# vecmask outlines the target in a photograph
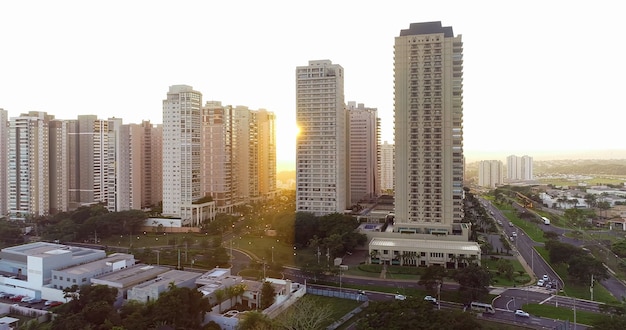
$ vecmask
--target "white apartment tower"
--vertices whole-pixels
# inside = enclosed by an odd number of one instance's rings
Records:
[[[533,180],[533,158],[529,156],[525,155],[521,157],[515,155],[511,155],[507,157],[507,178],[511,181],[520,181]]]
[[[24,220],[30,216],[36,217],[49,214],[50,207],[49,182],[49,150],[48,145],[49,123],[54,117],[43,112],[31,112],[10,119],[8,146],[8,197],[9,219],[14,220]]]
[[[181,218],[184,225],[197,225],[198,221],[206,216],[200,214],[194,203],[203,197],[201,186],[201,119],[202,94],[191,87],[186,85],[174,85],[169,88],[167,99],[163,100],[163,150],[162,154],[163,160],[163,215]]]
[[[394,161],[394,145],[385,141],[380,147],[380,175],[381,181],[380,186],[381,190],[381,194],[392,194],[394,186],[394,168],[395,170]]]
[[[502,161],[496,160],[487,160],[485,161],[480,161],[479,166],[479,171],[478,176],[479,178],[478,185],[482,187],[494,188],[499,185],[503,184],[504,180],[503,167]]]
[[[258,191],[261,198],[265,199],[274,197],[277,192],[276,183],[277,179],[276,174],[276,130],[275,124],[276,118],[275,114],[265,109],[259,109],[256,113],[256,130],[255,134],[257,138],[256,148],[257,164],[257,171]]]
[[[378,151],[379,137],[379,124],[376,108],[367,108],[361,103],[357,104],[353,101],[349,101],[347,107],[349,122],[349,168],[351,205],[366,201],[370,201],[378,195],[380,182],[379,171],[379,155]]]
[[[0,219],[8,214],[8,181],[7,177],[8,161],[8,153],[7,149],[8,145],[8,133],[9,129],[8,112],[0,107]]]
[[[428,231],[436,227],[446,228],[463,219],[463,78],[463,43],[460,35],[454,36],[452,27],[443,27],[440,22],[412,23],[409,29],[403,30],[395,40],[394,76],[395,94],[395,220],[398,230],[403,232]]]
[[[300,66],[296,68],[296,119],[300,132],[296,142],[296,212],[309,212],[319,216],[338,212],[341,213],[349,206],[350,198],[347,151],[347,118],[344,97],[344,74],[343,69],[340,65],[334,64],[329,60],[311,60],[307,66]]]

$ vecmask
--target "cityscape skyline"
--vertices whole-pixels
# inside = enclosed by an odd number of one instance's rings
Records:
[[[338,4],[325,1],[317,2],[314,8],[320,15],[307,15],[297,6],[280,4],[282,11],[267,11],[269,4],[244,1],[219,5],[187,1],[196,8],[191,12],[184,6],[173,7],[161,2],[150,3],[150,15],[144,15],[144,6],[138,3],[124,4],[124,10],[115,2],[100,6],[71,1],[54,2],[34,1],[2,4],[1,29],[12,33],[4,35],[5,52],[1,61],[0,104],[13,117],[31,111],[44,111],[60,119],[74,118],[76,114],[93,114],[101,118],[119,117],[126,123],[139,123],[145,119],[157,124],[162,122],[160,102],[164,86],[188,84],[203,92],[205,100],[215,100],[233,106],[242,104],[275,112],[277,125],[277,159],[279,170],[295,168],[295,103],[294,68],[312,59],[328,59],[345,67],[345,100],[358,102],[377,109],[381,120],[381,143],[393,141],[393,36],[410,22],[440,21],[461,31],[466,41],[464,75],[464,149],[468,162],[483,159],[503,159],[510,154],[527,154],[539,159],[592,150],[601,158],[600,150],[613,150],[607,157],[616,156],[615,150],[624,150],[620,135],[619,84],[614,80],[626,70],[618,65],[619,44],[613,41],[626,31],[620,23],[618,4],[607,2],[590,8],[581,4],[525,2],[523,6],[499,3],[489,8],[499,14],[478,20],[463,13],[476,9],[476,5],[455,1],[426,4],[400,1],[396,6],[382,6],[374,2],[346,1]],[[297,37],[283,37],[288,26],[296,27]],[[181,52],[178,45],[197,44],[197,50]],[[600,55],[592,44],[602,45],[602,61],[592,60]],[[319,18],[329,16],[343,17],[335,20]],[[72,11],[62,10],[64,5],[72,5]],[[111,17],[115,18],[116,25],[107,24]],[[576,51],[568,50],[577,44]]]

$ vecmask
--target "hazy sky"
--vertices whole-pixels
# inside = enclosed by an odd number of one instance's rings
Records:
[[[438,21],[464,37],[464,148],[468,161],[511,154],[536,156],[577,150],[626,149],[626,114],[621,96],[624,92],[626,72],[624,56],[626,29],[621,1],[349,1],[272,1],[48,1],[0,1],[0,105],[12,117],[31,110],[44,111],[63,119],[73,119],[78,114],[97,114],[100,118],[121,117],[125,123],[162,122],[162,103],[170,85],[186,84],[203,93],[203,101],[217,100],[227,104],[269,109],[277,114],[279,163],[295,159],[295,68],[317,59],[328,59],[343,66],[345,73],[345,99],[377,108],[382,119],[382,140],[393,141],[393,39],[413,22]]]

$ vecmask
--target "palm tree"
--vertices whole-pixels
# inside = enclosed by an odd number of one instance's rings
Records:
[[[233,293],[234,297],[238,297],[243,295],[247,289],[247,286],[244,284],[238,284],[234,286],[233,287]]]
[[[370,264],[373,258],[374,259],[378,258],[379,254],[379,251],[377,250],[372,250],[370,253]],[[380,260],[378,262],[380,265]]]

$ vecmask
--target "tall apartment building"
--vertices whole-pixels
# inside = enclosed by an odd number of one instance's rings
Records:
[[[507,157],[507,178],[511,181],[518,181],[533,180],[533,158],[529,156],[525,155],[520,157],[515,155],[511,155]]]
[[[485,161],[480,161],[479,165],[478,182],[478,186],[485,187],[494,188],[504,183],[504,176],[503,169],[504,169],[502,161],[496,160],[487,160]]]
[[[70,162],[69,196],[70,210],[86,205],[108,202],[108,186],[109,167],[111,166],[109,148],[109,121],[100,119],[95,115],[79,115],[76,120],[71,120],[68,131]]]
[[[208,101],[202,108],[202,181],[203,191],[210,195],[216,203],[217,211],[223,213],[230,213],[235,203],[234,197],[237,189],[237,182],[234,178],[233,144],[237,137],[233,125],[233,110],[231,105],[224,106],[218,101]]]
[[[463,89],[463,45],[461,36],[454,36],[451,27],[442,27],[440,22],[412,23],[409,29],[403,30],[395,40],[394,78],[395,84],[395,166],[396,170],[395,183],[395,221],[401,231],[412,232],[432,228],[433,224],[448,227],[463,220],[463,105],[462,101]]]
[[[366,201],[371,201],[378,195],[380,183],[379,170],[379,154],[378,150],[379,138],[379,121],[376,108],[367,108],[361,103],[357,104],[353,100],[347,103],[347,109],[349,121],[349,135],[348,139],[349,151],[349,169],[351,205]]]
[[[191,87],[186,85],[175,85],[170,87],[166,98],[163,102],[163,134],[162,147],[163,167],[162,171],[163,193],[163,215],[181,218],[183,225],[198,226],[203,220],[214,217],[214,202],[206,203],[197,203],[203,197],[201,183],[201,116],[202,94]]]
[[[276,117],[274,113],[263,109],[258,109],[255,114],[256,122],[255,126],[256,130],[255,134],[257,139],[256,148],[257,148],[256,157],[257,170],[258,192],[261,199],[267,199],[276,196],[277,192],[276,182],[277,178],[276,173],[277,169],[276,146],[276,126],[275,128]]]
[[[395,165],[394,145],[385,141],[380,147],[380,175],[381,181],[380,186],[382,194],[391,194],[393,190],[394,186],[394,175]]]
[[[70,200],[69,198],[70,176],[71,172],[70,165],[69,132],[72,122],[65,120],[58,120],[57,119],[49,121],[49,150],[50,204],[50,214],[61,212],[65,212],[69,211]]]
[[[8,199],[8,181],[7,177],[8,163],[8,153],[7,149],[8,145],[8,133],[9,129],[8,112],[0,107],[0,219],[8,214],[8,207],[7,203]]]
[[[49,150],[48,145],[49,123],[54,117],[43,112],[31,112],[10,119],[8,149],[8,197],[9,219],[14,220],[24,220],[29,216],[33,217],[47,215],[50,209],[49,178]]]
[[[343,69],[339,64],[334,64],[329,60],[311,60],[307,66],[300,66],[296,68],[296,119],[300,132],[296,142],[296,212],[311,212],[318,216],[337,212],[341,213],[349,206],[350,196],[347,150],[347,118],[344,97],[344,74]]]
[[[150,121],[142,121],[141,126],[143,130],[143,158],[141,167],[142,195],[142,200],[141,204],[143,208],[154,206],[162,201],[162,124],[155,125],[150,123]]]

